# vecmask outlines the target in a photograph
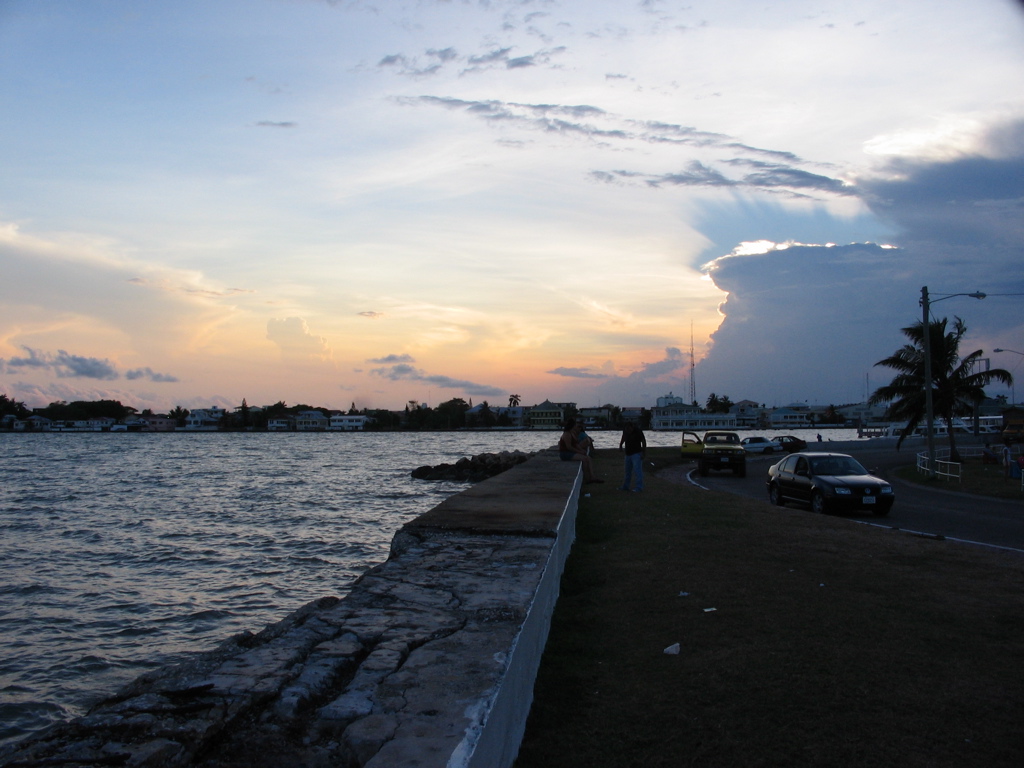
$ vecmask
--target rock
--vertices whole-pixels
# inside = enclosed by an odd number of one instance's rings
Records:
[[[489,453],[480,454],[471,458],[463,457],[454,464],[443,463],[435,466],[422,466],[412,470],[411,476],[416,479],[422,479],[431,481],[478,482],[494,476],[524,462],[535,454],[516,451],[511,452]]]

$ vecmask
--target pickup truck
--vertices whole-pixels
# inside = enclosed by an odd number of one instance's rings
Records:
[[[732,470],[733,474],[739,477],[746,477],[746,451],[742,445],[738,434],[734,432],[722,431],[708,431],[704,436],[702,449],[698,463],[698,471],[701,476],[707,476],[710,470]]]
[[[690,431],[683,431],[681,439],[681,455],[684,460],[699,459],[703,450],[703,441],[698,433]]]

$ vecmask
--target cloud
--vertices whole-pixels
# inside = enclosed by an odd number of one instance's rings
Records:
[[[358,313],[357,312],[358,316],[365,317],[371,319],[377,319],[385,316],[385,313],[374,311],[362,311]]]
[[[58,350],[56,355],[26,347],[21,347],[28,353],[28,357],[13,357],[6,361],[6,368],[11,371],[28,368],[53,371],[59,378],[88,378],[102,380],[112,380],[120,378],[116,368],[109,360],[70,354],[64,350]]]
[[[608,378],[608,374],[595,373],[585,368],[560,367],[547,371],[547,373],[554,375],[572,378],[589,379],[603,379]]]
[[[379,358],[366,360],[367,362],[386,365],[404,363],[410,363],[415,362],[414,358],[410,355],[406,354],[395,355],[397,354],[392,354]]]
[[[809,191],[841,196],[856,194],[855,188],[842,180],[776,163],[767,163],[746,158],[723,160],[722,164],[727,166],[752,168],[752,172],[729,176],[722,170],[716,169],[696,160],[691,161],[683,170],[661,174],[648,174],[625,170],[595,171],[590,175],[597,180],[607,182],[623,180],[631,182],[639,181],[655,188],[670,186],[746,189],[771,192],[783,191],[793,196],[801,196]]]
[[[734,253],[711,261],[705,268],[715,285],[729,295],[720,308],[724,320],[712,335],[706,356],[695,365],[695,378],[701,393],[714,392],[737,399],[750,398],[776,405],[807,401],[817,404],[858,402],[864,398],[866,378],[874,363],[899,346],[899,328],[914,320],[914,280],[907,272],[907,253],[875,244],[824,245],[763,243],[760,248],[737,247]]]
[[[505,390],[491,386],[440,375],[431,375],[408,364],[401,363],[385,367],[370,370],[372,374],[394,381],[417,381],[441,388],[458,390],[463,391],[470,395],[487,396],[501,396],[505,394]]]
[[[651,363],[646,363],[637,371],[630,374],[629,378],[637,379],[644,382],[661,378],[666,374],[676,371],[686,363],[682,351],[674,347],[669,347],[665,349],[665,356],[662,360]]]
[[[270,121],[264,120],[256,123],[256,127],[286,128],[292,128],[297,126],[297,123],[290,121]]]
[[[399,97],[397,101],[408,106],[428,106],[463,112],[478,119],[558,136],[639,148],[645,144],[671,144],[688,148],[703,157],[690,159],[679,168],[661,172],[626,168],[592,170],[589,177],[600,182],[647,186],[651,188],[685,187],[758,191],[798,198],[856,195],[856,188],[845,180],[803,167],[809,164],[792,152],[751,146],[725,134],[705,131],[689,126],[665,122],[632,120],[590,105],[535,104],[494,100],[466,100],[457,98],[423,95],[416,97]]]
[[[991,147],[991,154],[964,154],[951,159],[898,158],[889,161],[874,174],[857,181],[866,201],[875,213],[899,225],[907,243],[950,255],[969,253],[981,257],[985,263],[999,262],[1012,269],[1000,277],[1004,280],[1024,275],[1020,267],[1020,244],[1024,238],[1024,120],[994,129],[980,142]]]
[[[461,55],[455,47],[450,46],[442,49],[428,48],[420,55],[400,53],[389,54],[382,57],[377,64],[378,68],[392,71],[399,75],[417,78],[437,75],[447,68],[458,68],[458,75],[475,74],[494,69],[514,70],[540,66],[551,66],[554,58],[564,53],[566,49],[562,47],[546,48],[522,55],[513,55],[514,47],[509,46],[493,48],[482,53],[470,55]]]
[[[920,156],[892,158],[856,179],[855,191],[890,230],[896,247],[877,243],[815,244],[767,240],[741,244],[703,266],[706,274],[728,297],[720,307],[723,318],[695,372],[698,389],[780,405],[795,401],[818,403],[859,401],[887,380],[873,366],[905,341],[898,330],[920,319],[918,299],[923,284],[936,296],[979,290],[990,294],[984,302],[955,298],[948,303],[933,303],[933,317],[963,316],[968,325],[970,349],[1005,346],[1022,331],[1018,297],[1024,293],[1024,271],[1020,267],[1020,244],[1024,239],[1024,121],[996,126],[974,138],[975,151],[954,151],[940,146],[925,148]],[[770,231],[767,223],[748,207],[735,211],[731,232]],[[843,222],[788,218],[794,230],[843,231]],[[788,220],[776,217],[772,225],[776,237]],[[729,230],[727,219],[719,225],[723,233]]]
[[[130,370],[125,373],[125,378],[129,380],[146,379],[153,382],[160,383],[170,383],[179,382],[178,378],[172,375],[155,372],[149,367]]]
[[[617,374],[611,361],[605,363],[598,372],[591,368],[558,368],[547,372],[556,375],[594,380],[596,395],[602,403],[609,402],[626,406],[649,406],[655,399],[681,384],[680,377],[672,375],[688,365],[689,357],[675,347],[666,347],[662,359],[649,363],[644,363],[629,373]]]
[[[34,368],[51,369],[53,364],[51,355],[26,347],[21,347],[28,353],[28,357],[20,358],[11,358],[7,364],[11,369],[20,368]]]
[[[331,357],[331,351],[325,338],[315,335],[311,333],[304,319],[297,317],[290,317],[282,319],[270,319],[267,324],[267,339],[277,344],[282,354],[287,358],[297,360],[307,360],[312,359],[325,360]]]

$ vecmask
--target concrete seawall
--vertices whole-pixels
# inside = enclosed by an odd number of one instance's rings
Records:
[[[318,599],[257,634],[240,635],[186,663],[150,672],[77,719],[51,728],[0,752],[0,766],[62,765],[187,766],[328,766],[380,768],[387,766],[449,766],[453,768],[498,768],[512,764],[521,740],[565,562],[575,535],[575,518],[581,480],[577,462],[561,462],[554,451],[545,451],[507,472],[467,489],[404,526],[394,537],[389,559],[362,575],[345,598]]]

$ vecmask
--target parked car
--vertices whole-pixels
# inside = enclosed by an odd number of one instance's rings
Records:
[[[871,474],[855,458],[844,454],[815,452],[798,452],[789,455],[769,468],[766,481],[769,498],[774,505],[782,506],[790,501],[808,504],[815,513],[862,510],[881,516],[889,514],[895,498],[892,486],[886,481]]]
[[[747,453],[768,454],[782,450],[782,445],[765,437],[747,437],[742,439],[741,443],[744,449]]]
[[[707,476],[710,470],[731,470],[737,477],[746,477],[746,452],[741,444],[739,436],[735,432],[719,431],[707,431],[704,436],[702,452],[698,461],[698,470],[700,475]]]
[[[779,443],[782,449],[790,453],[805,450],[808,446],[807,442],[800,438],[790,435],[772,437],[773,442]]]
[[[681,454],[683,459],[699,459],[701,453],[703,449],[703,440],[696,432],[688,431],[683,431],[681,441]]]

